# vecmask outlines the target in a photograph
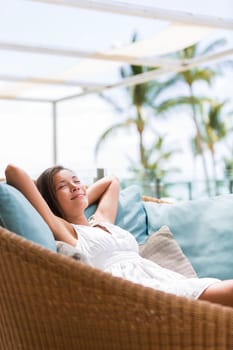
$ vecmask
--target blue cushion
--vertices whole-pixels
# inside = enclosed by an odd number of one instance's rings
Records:
[[[118,209],[117,216],[115,222],[115,224],[128,231],[132,233],[135,237],[139,243],[143,243],[147,235],[146,215],[143,204],[141,200],[141,191],[139,186],[135,185],[132,185],[120,191]],[[86,209],[85,214],[87,218],[94,214],[97,206],[95,203]]]
[[[55,252],[56,250],[56,246],[54,238],[52,233],[48,226],[43,219],[22,193],[13,187],[5,183],[0,183],[0,225],[20,235],[29,240]]]
[[[229,279],[233,278],[233,195],[230,194],[213,197],[175,203],[170,205],[145,202],[144,205],[147,215],[148,221],[148,228],[149,234],[157,230],[163,225],[168,225],[184,252],[191,262],[199,277],[209,276],[210,277],[216,277],[222,279]]]

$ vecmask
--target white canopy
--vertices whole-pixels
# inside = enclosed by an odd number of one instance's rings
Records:
[[[58,102],[116,87],[133,85],[152,80],[164,74],[186,70],[191,67],[233,55],[233,48],[229,47],[223,51],[186,61],[177,61],[165,58],[165,54],[171,53],[199,42],[210,41],[215,32],[233,33],[233,19],[219,18],[156,8],[153,1],[144,0],[140,2],[131,0],[13,0],[1,1],[0,40],[0,99],[19,101],[30,101],[51,103],[53,112],[53,163],[57,162],[57,122],[56,109]],[[127,64],[144,65],[157,68],[148,72],[124,79],[119,76],[119,67]],[[137,41],[130,44],[130,39],[136,30],[138,36]]]
[[[190,67],[226,56],[233,55],[233,48],[194,60],[184,61],[176,61],[165,59],[163,55],[182,49],[210,37],[214,31],[221,29],[233,30],[233,20],[191,14],[159,9],[153,6],[139,5],[133,2],[98,0],[93,1],[79,0],[32,0],[18,1],[20,12],[18,12],[16,4],[11,0],[4,5],[5,17],[3,12],[1,24],[0,46],[2,61],[0,68],[0,99],[16,99],[47,102],[56,102],[90,93],[102,91],[109,88],[132,85],[151,80],[158,76],[166,73],[185,70]],[[143,28],[147,28],[146,34],[134,43],[122,42],[121,21],[129,21],[134,16],[141,20],[137,28],[138,32]],[[149,72],[126,79],[119,78],[118,72],[119,67],[126,64],[143,65],[157,68]],[[111,26],[119,26],[119,38],[113,37],[111,42]],[[112,48],[117,39],[121,41],[120,46]],[[15,32],[11,29],[13,25],[17,28]],[[109,21],[109,12],[113,15]],[[23,25],[23,35],[19,35],[22,30]]]

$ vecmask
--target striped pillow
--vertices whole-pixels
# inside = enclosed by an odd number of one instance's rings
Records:
[[[149,236],[145,243],[139,246],[141,256],[155,262],[161,266],[168,269],[172,270],[181,274],[188,278],[197,277],[196,273],[188,259],[184,254],[180,247],[173,237],[169,227],[164,225],[157,231]]]

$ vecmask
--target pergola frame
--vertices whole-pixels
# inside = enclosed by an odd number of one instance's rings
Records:
[[[57,5],[68,6],[81,8],[89,10],[94,10],[104,12],[110,12],[112,13],[130,16],[142,17],[150,19],[158,19],[166,21],[170,21],[179,23],[188,24],[200,25],[219,28],[226,29],[230,30],[233,29],[233,21],[230,19],[225,19],[217,17],[208,16],[202,15],[196,15],[192,13],[158,8],[159,7],[138,4],[132,3],[133,4],[110,0],[27,0],[29,1],[38,2]]]
[[[56,99],[34,98],[16,96],[0,94],[0,99],[22,101],[46,103],[51,103],[52,107],[53,133],[53,163],[57,164],[57,103],[69,100],[92,93],[99,93],[105,90],[120,87],[125,87],[147,82],[152,80],[159,76],[174,72],[181,72],[207,62],[215,61],[227,56],[233,55],[233,48],[209,55],[194,59],[178,61],[153,57],[146,57],[140,58],[127,55],[108,54],[101,52],[93,52],[75,49],[66,49],[58,47],[49,47],[30,45],[15,43],[0,42],[0,50],[3,50],[60,56],[76,58],[84,58],[120,62],[137,65],[143,65],[153,67],[161,67],[132,77],[122,79],[121,81],[111,84],[99,84],[91,82],[85,82],[73,80],[65,81],[61,79],[43,78],[28,76],[4,75],[0,75],[0,80],[12,82],[28,82],[31,84],[42,84],[57,85],[82,88],[82,92]],[[56,5],[69,6],[104,12],[109,12],[122,15],[142,17],[152,19],[171,21],[176,23],[198,25],[229,30],[233,30],[233,20],[200,15],[195,15],[191,13],[160,9],[152,6],[125,3],[117,1],[97,0],[29,0],[27,1],[39,2]]]

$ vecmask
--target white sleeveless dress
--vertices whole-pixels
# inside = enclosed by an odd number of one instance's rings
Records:
[[[139,253],[139,247],[137,242],[133,235],[117,226],[109,223],[102,223],[97,223],[107,229],[109,233],[98,227],[81,225],[73,225],[77,233],[78,237],[77,248],[84,254],[87,259],[88,264],[94,267],[110,273],[114,276],[120,277],[141,285],[165,292],[187,297],[197,299],[208,286],[219,281],[218,279],[210,278],[187,278],[180,274],[164,268],[157,264],[140,256]]]

